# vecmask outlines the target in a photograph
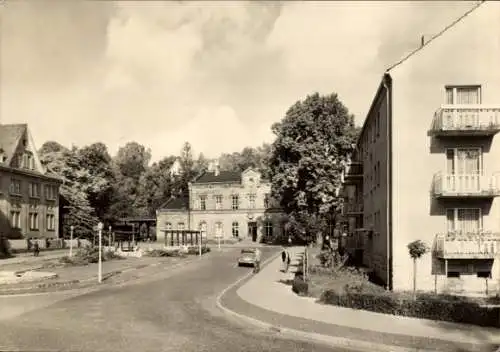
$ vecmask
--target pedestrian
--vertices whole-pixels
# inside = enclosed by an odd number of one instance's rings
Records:
[[[38,241],[36,241],[33,246],[34,250],[34,256],[37,257],[39,256],[40,249],[39,246]]]
[[[255,250],[255,260],[254,269],[254,273],[258,273],[260,271],[260,267],[261,255],[260,251],[257,247]]]
[[[281,271],[285,271],[287,255],[286,250],[284,247],[281,254],[282,262],[282,267]]]

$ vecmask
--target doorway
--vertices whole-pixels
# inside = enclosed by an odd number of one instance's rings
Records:
[[[255,222],[248,222],[248,237],[251,237],[253,242],[256,242],[257,240],[257,223]]]

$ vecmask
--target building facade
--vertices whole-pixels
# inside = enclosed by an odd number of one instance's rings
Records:
[[[195,179],[189,186],[189,197],[172,199],[166,202],[157,212],[157,241],[165,242],[165,230],[196,230],[201,232],[202,236],[211,239],[229,239],[234,238],[247,239],[256,243],[266,238],[271,239],[284,235],[284,216],[270,196],[271,190],[270,182],[262,178],[260,173],[250,168],[241,173],[220,171],[215,166],[213,171],[207,171]]]
[[[38,157],[36,149],[26,124],[18,124],[14,125],[0,125],[0,233],[10,239],[35,238],[59,238],[59,187],[61,182],[58,178],[48,175]]]
[[[354,152],[344,171],[342,194],[344,201],[342,212],[345,217],[349,251],[373,271],[390,290],[411,290],[413,282],[413,266],[407,247],[410,242],[421,239],[431,250],[417,261],[417,289],[442,292],[484,293],[488,286],[489,291],[500,290],[500,141],[498,135],[500,128],[500,25],[500,3],[486,3],[480,5],[450,28],[386,71],[370,108]]]

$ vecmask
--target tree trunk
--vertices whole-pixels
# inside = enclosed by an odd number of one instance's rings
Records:
[[[413,295],[414,299],[416,299],[416,295],[417,277],[417,263],[416,258],[413,258]]]

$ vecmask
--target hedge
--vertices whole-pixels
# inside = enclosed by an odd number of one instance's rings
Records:
[[[366,310],[379,313],[390,314],[402,316],[469,324],[491,327],[500,327],[500,307],[482,306],[477,302],[463,298],[452,296],[425,294],[419,294],[415,300],[408,296],[392,293],[378,294],[347,292],[340,294],[331,290],[326,290],[320,298],[320,302],[349,308]]]

